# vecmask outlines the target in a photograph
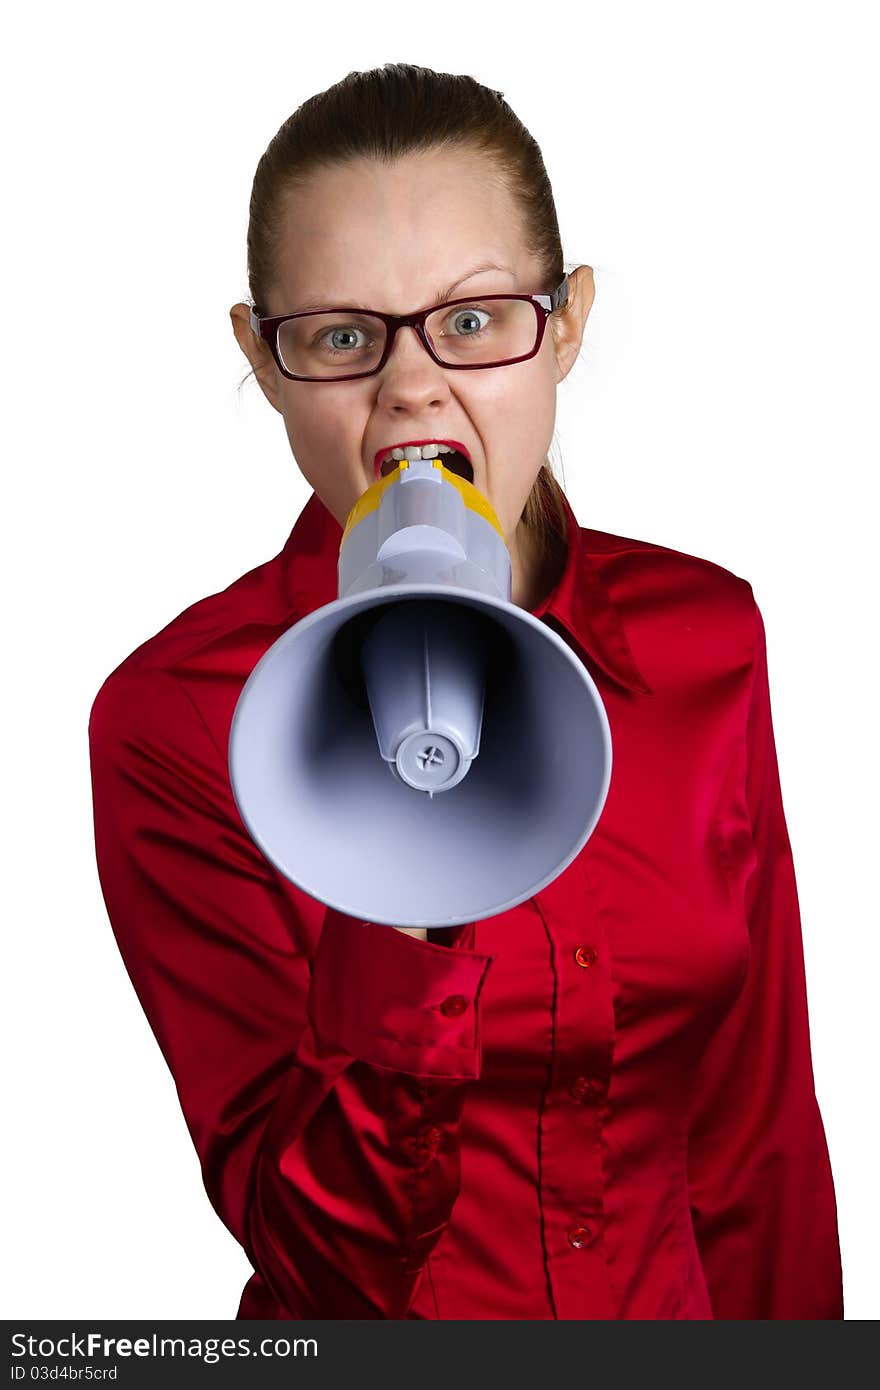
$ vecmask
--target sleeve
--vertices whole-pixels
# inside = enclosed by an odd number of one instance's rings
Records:
[[[225,759],[185,685],[166,672],[114,672],[93,701],[89,730],[96,858],[104,901],[125,967],[173,1077],[210,1201],[290,1318],[406,1318],[427,1257],[443,1233],[459,1191],[461,1117],[468,1085],[480,1075],[479,994],[492,958],[460,947],[463,930],[444,945],[345,916],[286,886],[249,837],[234,805]],[[321,927],[316,948],[309,950],[309,927]]]
[[[715,1318],[738,1320],[843,1319],[842,1282],[835,1195],[825,1133],[814,1089],[801,926],[794,867],[782,802],[770,704],[765,631],[760,611],[755,603],[755,641],[746,735],[746,793],[753,851],[744,900],[751,946],[745,984],[701,1057],[690,1122],[688,1168],[692,1220]]]

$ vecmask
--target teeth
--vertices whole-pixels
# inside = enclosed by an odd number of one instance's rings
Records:
[[[440,453],[449,453],[454,452],[450,446],[437,443],[432,443],[421,446],[407,446],[403,448],[393,448],[390,456],[396,461],[406,460],[411,461],[423,459],[433,459]]]

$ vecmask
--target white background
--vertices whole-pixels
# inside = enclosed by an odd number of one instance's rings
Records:
[[[245,237],[250,185],[258,158],[283,120],[307,97],[356,69],[401,60],[472,75],[502,92],[541,145],[556,195],[566,264],[591,263],[598,288],[581,359],[561,387],[553,461],[581,524],[673,547],[720,563],[751,582],[765,619],[779,764],[800,892],[816,1082],[838,1196],[847,1318],[877,1318],[877,872],[877,595],[878,351],[877,82],[868,3],[612,3],[545,6],[239,3],[17,6],[7,22],[2,103],[4,151],[3,521],[4,1041],[7,1128],[3,1149],[3,1316],[26,1318],[233,1318],[250,1265],[209,1204],[174,1088],[116,950],[99,890],[92,833],[86,721],[99,684],[128,653],[189,605],[278,553],[308,496],[278,417],[262,396],[233,337],[227,310],[247,295]]]

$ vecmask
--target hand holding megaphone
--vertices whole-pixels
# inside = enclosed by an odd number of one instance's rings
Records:
[[[274,866],[304,892],[348,915],[420,932],[428,927],[457,925],[499,914],[532,896],[566,868],[593,832],[605,802],[611,773],[611,734],[599,692],[581,660],[551,628],[510,601],[510,557],[495,513],[482,493],[435,460],[408,460],[365,492],[346,520],[338,562],[339,598],[292,625],[261,658],[245,684],[234,711],[229,744],[230,779],[238,809],[251,836]]]

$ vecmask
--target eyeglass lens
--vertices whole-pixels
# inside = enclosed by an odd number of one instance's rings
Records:
[[[496,365],[530,354],[536,345],[539,323],[534,304],[529,300],[499,299],[438,307],[425,321],[426,332],[437,356],[447,365]],[[379,362],[387,339],[384,321],[366,313],[341,313],[332,311],[309,314],[287,320],[279,326],[278,349],[285,369],[298,376],[321,378],[373,370]]]

